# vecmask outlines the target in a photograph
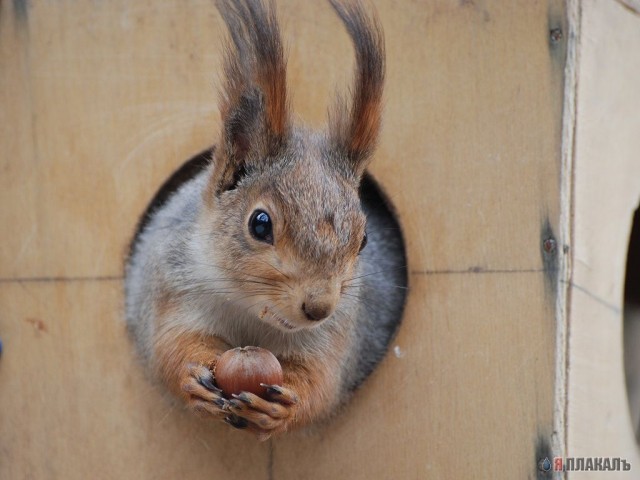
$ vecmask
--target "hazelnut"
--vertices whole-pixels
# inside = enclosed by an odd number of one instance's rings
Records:
[[[244,391],[252,393],[264,398],[267,390],[259,384],[274,385],[281,385],[283,381],[283,372],[280,364],[276,357],[268,350],[253,346],[239,347],[224,352],[219,358],[215,367],[214,374],[217,385],[228,398],[233,394],[238,394]]]

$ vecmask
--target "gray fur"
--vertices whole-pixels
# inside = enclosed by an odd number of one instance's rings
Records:
[[[368,193],[361,201],[367,218],[368,243],[359,258],[358,276],[362,275],[359,287],[349,291],[349,295],[357,295],[358,303],[347,297],[342,299],[342,306],[331,320],[314,329],[287,333],[262,324],[223,296],[198,295],[202,284],[216,285],[215,270],[211,271],[211,278],[202,273],[202,262],[194,245],[197,232],[196,222],[202,207],[202,195],[211,169],[206,169],[183,185],[166,203],[152,213],[149,222],[136,239],[126,269],[126,319],[141,356],[146,362],[153,363],[153,337],[155,332],[154,303],[160,290],[169,286],[177,291],[191,292],[190,302],[183,306],[182,319],[190,318],[194,328],[223,337],[232,346],[254,345],[268,348],[280,356],[313,351],[318,352],[330,347],[325,333],[338,321],[349,321],[355,341],[350,358],[344,360],[342,373],[344,397],[364,381],[384,355],[401,319],[407,290],[407,271],[402,233],[382,193],[370,177],[366,176],[363,189]],[[208,321],[218,316],[218,321]]]
[[[265,9],[260,0],[242,0],[234,4],[227,0],[218,3],[231,11],[225,15],[237,48],[226,68],[234,74],[223,111],[222,147],[214,153],[208,167],[187,172],[187,164],[173,176],[180,179],[170,196],[160,191],[146,212],[134,240],[126,267],[125,290],[127,323],[143,361],[153,368],[157,331],[193,332],[219,337],[231,347],[253,345],[269,349],[280,358],[304,357],[321,362],[336,354],[336,343],[346,345],[339,357],[339,401],[343,401],[366,378],[385,353],[402,317],[407,285],[406,261],[402,234],[387,199],[369,175],[363,173],[367,160],[362,158],[356,163],[330,133],[313,133],[285,122],[280,130],[274,128],[280,111],[271,111],[272,124],[244,131],[247,125],[266,122],[265,103],[258,103],[257,109],[244,109],[241,121],[233,115],[247,98],[247,93],[260,91],[242,72],[245,42],[236,35],[246,35],[251,22],[271,26],[264,31],[279,35],[273,11]],[[257,209],[266,209],[273,218],[276,241],[270,246],[255,240],[248,232],[247,218]],[[378,22],[369,23],[357,1],[348,9],[347,26],[357,25],[356,33],[372,29],[381,37]],[[317,322],[304,317],[302,304],[321,297],[331,308],[329,317]],[[274,40],[273,69],[265,68],[265,75],[280,74],[279,38]],[[360,137],[373,145],[378,124],[369,122],[373,129]],[[277,150],[263,147],[278,131]],[[366,248],[358,255],[366,225],[368,240]],[[259,85],[270,85],[271,78],[263,78]],[[170,307],[170,314],[157,313]],[[365,101],[378,102],[375,95]]]

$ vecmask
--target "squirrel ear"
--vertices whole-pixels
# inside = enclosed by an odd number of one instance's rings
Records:
[[[216,4],[228,28],[230,37],[225,49],[224,82],[221,94],[220,108],[223,125],[219,150],[214,171],[215,193],[234,188],[243,170],[256,166],[267,157],[276,155],[283,146],[290,128],[289,115],[286,87],[286,63],[273,1],[267,7],[262,0],[217,0]]]
[[[329,130],[332,143],[348,161],[352,170],[358,178],[362,175],[375,148],[381,123],[382,107],[382,99],[385,71],[385,49],[383,31],[374,10],[368,15],[360,0],[329,0],[332,6],[345,25],[354,45],[356,60],[356,71],[351,93],[351,102],[346,102],[339,97],[335,107],[329,112]]]
[[[220,152],[217,159],[215,172],[217,176],[218,184],[215,193],[233,189],[244,175],[249,164],[259,161],[264,155],[263,144],[260,140],[265,134],[263,126],[263,113],[264,107],[261,92],[256,89],[246,91],[240,96],[234,109],[229,111],[223,118],[223,127]]]

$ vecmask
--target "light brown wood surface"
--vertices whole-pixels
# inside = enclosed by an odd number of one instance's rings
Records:
[[[559,231],[563,87],[567,35],[550,41],[550,29],[567,30],[562,1],[376,1],[387,39],[388,77],[384,131],[373,170],[396,204],[407,237],[411,289],[404,323],[389,355],[341,416],[316,431],[263,444],[216,425],[203,424],[165,401],[161,392],[147,381],[135,360],[123,324],[121,282],[123,258],[137,219],[156,188],[183,161],[213,143],[219,126],[215,85],[221,58],[222,21],[209,1],[32,1],[0,2],[0,333],[5,349],[0,361],[0,478],[224,478],[228,479],[421,478],[535,478],[538,456],[554,443],[555,272],[542,262],[541,241]],[[311,125],[320,126],[335,88],[347,85],[353,61],[348,38],[326,2],[278,1],[284,34],[290,49],[289,74],[296,112]]]

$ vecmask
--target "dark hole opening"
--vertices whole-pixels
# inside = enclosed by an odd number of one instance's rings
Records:
[[[408,284],[407,258],[402,230],[391,201],[377,182],[369,173],[365,172],[360,187],[360,196],[363,209],[369,221],[375,217],[379,230],[367,232],[368,237],[377,241],[384,249],[364,249],[361,256],[371,255],[370,262],[385,268],[377,269],[376,277],[381,278],[378,290],[374,289],[364,290],[361,300],[367,309],[369,320],[376,328],[376,335],[368,335],[361,340],[361,353],[354,371],[358,373],[348,380],[348,390],[355,390],[372,372],[388,349],[399,328],[404,310]],[[138,222],[135,234],[129,249],[129,256],[134,255],[141,234],[151,221],[156,210],[161,209],[180,188],[210,165],[215,151],[213,148],[202,152],[188,160],[169,177],[156,193]],[[380,295],[380,289],[386,289],[390,295]]]
[[[624,331],[623,329],[625,373],[629,405],[633,429],[636,435],[636,439],[640,444],[640,207],[634,214],[632,229],[629,242],[625,281],[624,304]]]

